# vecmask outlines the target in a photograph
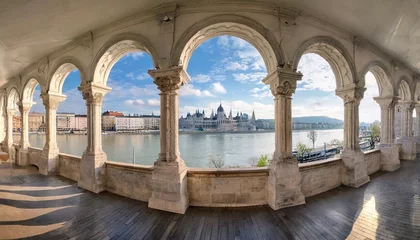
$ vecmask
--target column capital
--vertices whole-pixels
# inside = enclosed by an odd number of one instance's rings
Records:
[[[83,99],[86,100],[87,105],[88,104],[102,104],[103,99],[106,94],[111,91],[111,88],[103,85],[96,84],[92,82],[89,82],[78,87],[78,90],[82,92]]]
[[[404,111],[413,111],[415,107],[415,102],[411,101],[399,101],[398,104],[399,105],[401,110]]]
[[[43,100],[43,105],[47,108],[52,110],[56,110],[58,107],[58,105],[66,99],[66,96],[60,94],[48,93],[46,94],[41,94],[42,102]]]
[[[157,86],[160,91],[163,92],[169,92],[179,90],[179,88],[185,84],[187,84],[190,82],[190,78],[188,74],[184,69],[182,66],[174,66],[172,67],[163,69],[149,70],[148,73],[154,80],[154,82]]]
[[[13,116],[15,114],[16,110],[17,109],[8,109],[6,110],[7,112],[7,116]]]
[[[363,96],[366,89],[367,88],[358,87],[352,84],[353,85],[348,86],[340,87],[342,88],[337,88],[336,93],[337,96],[341,97],[344,101],[344,103],[345,105],[349,103],[355,103],[359,104]]]
[[[379,104],[381,108],[387,108],[395,106],[398,102],[400,98],[396,96],[388,96],[382,97],[378,96],[380,97],[374,97],[374,100]]]
[[[265,85],[270,85],[270,89],[273,95],[276,96],[282,95],[285,96],[292,96],[296,89],[297,81],[301,80],[303,75],[299,72],[294,72],[287,64],[284,68],[278,67],[271,72],[262,80]]]
[[[29,112],[29,111],[33,105],[35,103],[31,101],[21,101],[17,103],[20,112]]]

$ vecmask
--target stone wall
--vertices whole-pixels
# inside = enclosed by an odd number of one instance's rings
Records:
[[[240,169],[188,169],[188,184],[189,202],[190,206],[210,206],[214,207],[241,206],[247,206],[267,204],[267,184],[269,171],[268,168],[244,168]]]
[[[373,149],[375,150],[367,151],[365,153],[365,161],[367,165],[367,169],[368,175],[370,175],[380,170],[380,156],[381,154],[379,149]]]
[[[335,188],[341,185],[341,176],[340,171],[342,164],[342,160],[339,158],[330,159],[307,163],[299,164],[299,167],[301,175],[301,184],[302,192],[306,198]]]
[[[106,190],[113,193],[124,196],[134,199],[144,201],[148,201],[151,196],[152,189],[151,184],[153,166],[149,166],[130,164],[111,162],[107,161],[106,164],[107,177]]]
[[[37,166],[39,169],[41,165],[42,165],[40,161],[41,161],[42,150],[41,148],[29,147],[28,150],[28,156],[29,154],[28,162],[29,164]]]
[[[80,165],[81,157],[67,154],[64,154],[60,153],[59,156],[59,175],[70,179],[75,181],[79,181],[80,171]]]

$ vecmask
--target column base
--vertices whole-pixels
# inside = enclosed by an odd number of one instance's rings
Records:
[[[400,168],[399,151],[400,146],[397,144],[392,143],[390,144],[384,144],[380,143],[379,148],[381,153],[380,168],[383,171],[394,171]]]
[[[106,173],[105,164],[107,157],[104,152],[95,153],[91,152],[85,152],[81,158],[80,167],[80,178],[78,182],[78,186],[85,189],[95,193],[99,193],[105,191],[106,187]]]
[[[27,155],[29,155],[28,148],[23,148],[21,147],[18,152],[17,163],[17,165],[21,166],[25,166],[28,165],[29,161],[27,160],[29,160],[29,156]]]
[[[420,136],[415,136],[414,139],[415,137],[416,147],[416,152],[417,154],[420,153]]]
[[[399,154],[399,158],[403,160],[415,160],[416,158],[416,142],[414,138],[412,137],[404,137],[397,139],[395,142],[401,144],[401,149]]]
[[[148,202],[148,207],[155,209],[177,213],[184,214],[189,205],[187,185],[187,168],[183,160],[168,162],[159,160],[155,162],[152,177],[152,189],[153,187],[152,195]]]
[[[370,178],[367,173],[367,166],[364,160],[364,153],[359,150],[348,150],[344,149],[341,156],[343,162],[342,173],[342,184],[351,187],[357,188],[369,182]]]
[[[40,166],[38,166],[39,168],[39,172],[44,175],[54,175],[58,173],[59,161],[59,155],[58,157],[59,152],[59,148],[57,147],[51,147],[47,148],[44,148],[41,157]]]
[[[274,210],[290,207],[298,205],[305,204],[305,198],[301,190],[301,176],[299,171],[298,162],[296,157],[282,159],[280,158],[274,158],[269,167],[268,194],[268,203],[270,207]]]

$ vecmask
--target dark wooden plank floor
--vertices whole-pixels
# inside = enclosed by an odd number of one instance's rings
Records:
[[[271,210],[269,206],[262,206],[243,208],[208,208],[190,207],[185,215],[181,215],[149,209],[146,203],[122,197],[109,193],[94,194],[77,187],[76,183],[61,177],[45,177],[36,173],[34,168],[15,168],[11,177],[8,165],[0,165],[0,238],[61,239],[302,239],[420,239],[420,159],[409,162],[403,162],[400,170],[390,173],[379,172],[372,176],[370,183],[358,189],[354,189],[343,186],[325,193],[305,199],[308,204],[277,211]]]

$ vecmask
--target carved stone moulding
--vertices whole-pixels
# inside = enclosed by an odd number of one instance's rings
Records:
[[[188,74],[182,66],[175,66],[168,68],[164,69],[150,70],[148,72],[150,76],[154,79],[154,83],[157,85],[158,89],[162,92],[168,92],[177,90],[182,86],[189,83],[190,82],[190,78]]]
[[[262,80],[265,85],[269,84],[271,92],[275,96],[282,95],[287,96],[291,96],[295,92],[297,81],[302,80],[302,74],[299,72],[294,72],[290,66],[286,64],[286,66],[282,68],[278,67],[273,71],[268,74],[267,77]]]

